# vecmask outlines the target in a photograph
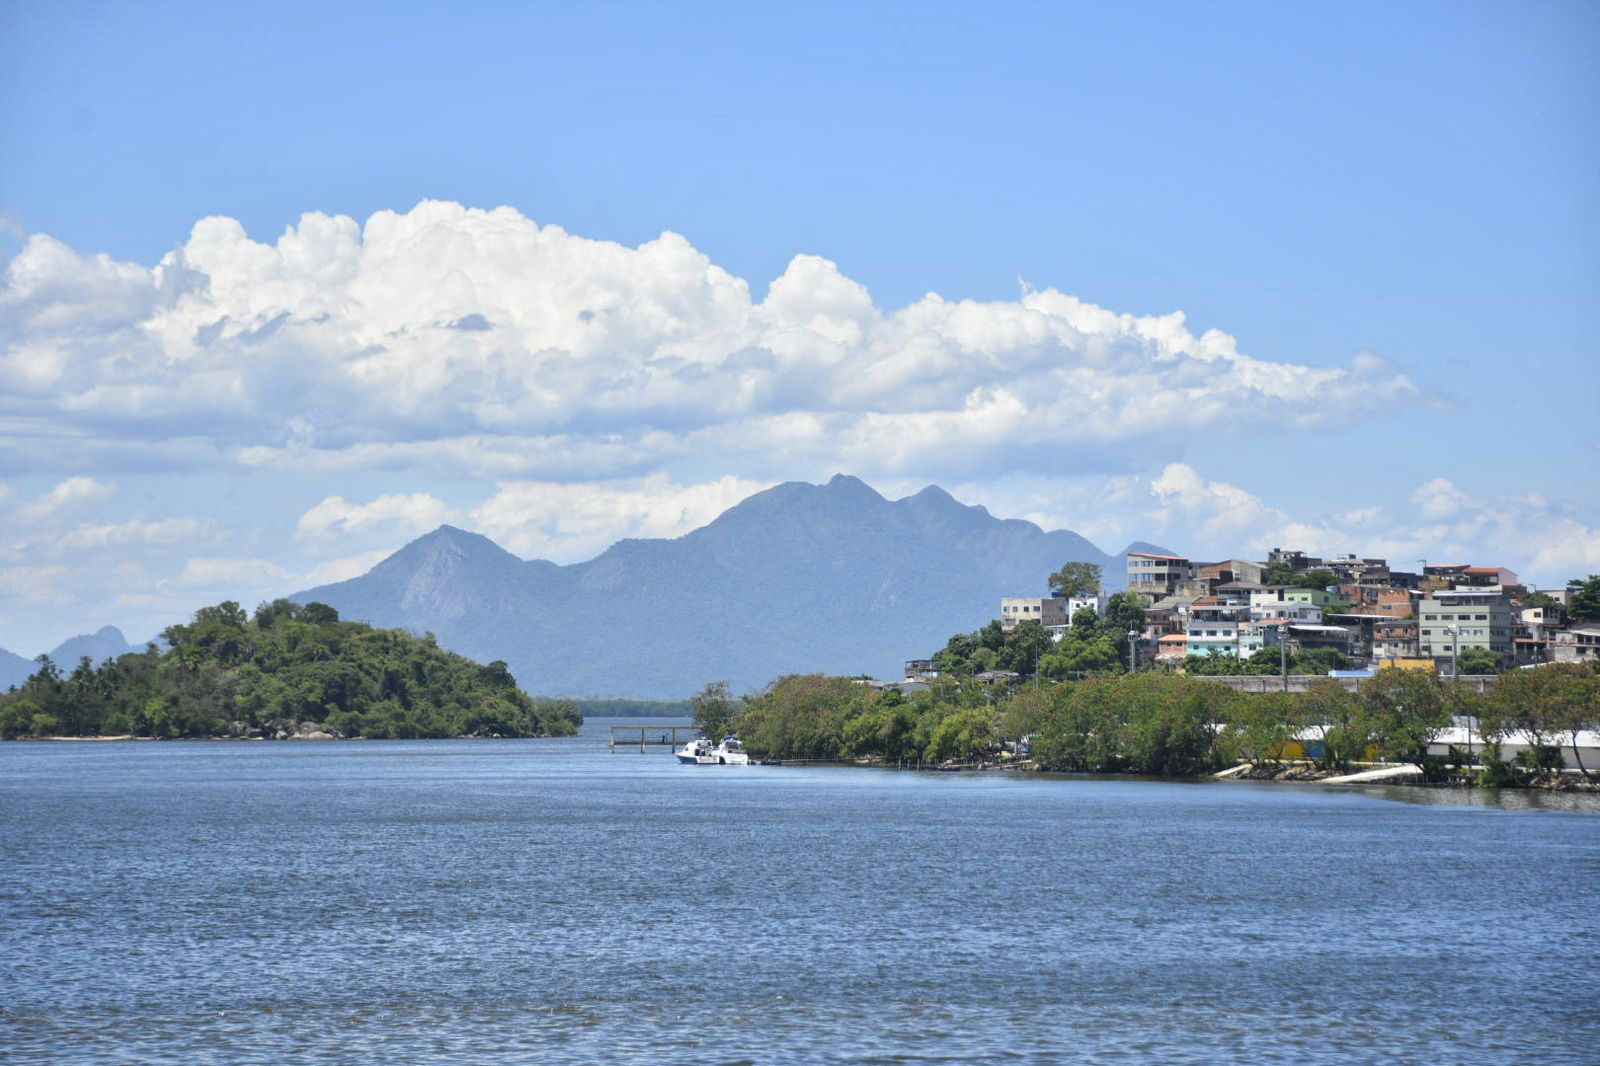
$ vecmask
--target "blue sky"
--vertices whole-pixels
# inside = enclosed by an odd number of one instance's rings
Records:
[[[0,646],[28,653],[108,621],[140,638],[210,599],[254,599],[352,572],[440,519],[484,530],[521,554],[578,559],[622,535],[674,535],[772,481],[854,471],[890,494],[936,482],[999,513],[1077,529],[1113,550],[1137,536],[1202,555],[1250,551],[1290,535],[1318,548],[1503,563],[1546,585],[1600,569],[1600,436],[1592,322],[1600,277],[1600,11],[1584,3],[1253,6],[920,5],[763,10],[742,6],[278,5],[266,8],[12,2],[0,10],[0,254]],[[308,212],[352,218],[285,245],[275,243]],[[375,240],[374,213],[400,218]]]

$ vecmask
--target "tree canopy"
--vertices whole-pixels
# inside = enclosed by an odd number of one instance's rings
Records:
[[[97,666],[84,657],[66,677],[47,657],[27,683],[0,697],[0,736],[51,735],[126,735],[174,737],[293,733],[305,722],[337,735],[381,738],[408,737],[567,735],[575,732],[582,716],[569,701],[535,701],[518,688],[504,661],[482,665],[439,648],[432,638],[340,620],[332,607],[279,600],[260,605],[252,618],[233,600],[198,610],[189,623],[169,627],[162,636],[170,651],[153,646]]]
[[[1576,622],[1593,622],[1600,621],[1600,575],[1590,575],[1585,579],[1573,579],[1568,582],[1568,589],[1572,594],[1567,608],[1569,617]]]
[[[1069,561],[1049,576],[1049,588],[1054,595],[1068,598],[1097,595],[1101,591],[1102,569],[1099,564]]]

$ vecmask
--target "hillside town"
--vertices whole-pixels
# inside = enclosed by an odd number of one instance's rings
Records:
[[[1127,589],[1143,607],[1142,629],[1129,630],[1126,651],[1132,662],[1159,663],[1176,668],[1222,657],[1242,661],[1271,648],[1286,656],[1321,649],[1331,650],[1354,671],[1365,671],[1386,664],[1433,670],[1443,675],[1464,675],[1553,662],[1593,662],[1600,653],[1600,623],[1570,620],[1573,589],[1534,590],[1506,567],[1420,561],[1417,571],[1393,569],[1385,559],[1340,555],[1322,559],[1298,550],[1273,548],[1264,561],[1234,559],[1206,563],[1175,555],[1131,551],[1127,556]],[[1037,622],[1057,641],[1064,639],[1080,610],[1104,614],[1109,597],[1097,589],[1078,589],[1074,595],[1003,598],[998,619],[1007,634],[1025,622]]]

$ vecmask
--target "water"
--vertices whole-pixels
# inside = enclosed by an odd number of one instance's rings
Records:
[[[667,754],[605,753],[605,720],[557,741],[0,744],[0,1059],[17,1062],[971,1062],[1600,1062],[1600,814],[1496,807],[1473,795],[1402,790],[1363,793],[1302,786],[901,773],[839,769],[679,767]]]

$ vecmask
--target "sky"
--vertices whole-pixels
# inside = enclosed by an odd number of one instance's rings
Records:
[[[1594,328],[1600,284],[1600,6],[1590,3],[1263,5],[689,5],[129,4],[9,0],[0,14],[0,646],[28,656],[109,622],[138,641],[222,598],[254,602],[354,575],[442,521],[482,532],[521,556],[577,562],[624,536],[679,536],[764,486],[851,472],[893,497],[932,483],[1000,515],[1078,531],[1111,552],[1142,538],[1197,557],[1258,556],[1269,546],[1508,566],[1544,588],[1600,570],[1600,392]]]

